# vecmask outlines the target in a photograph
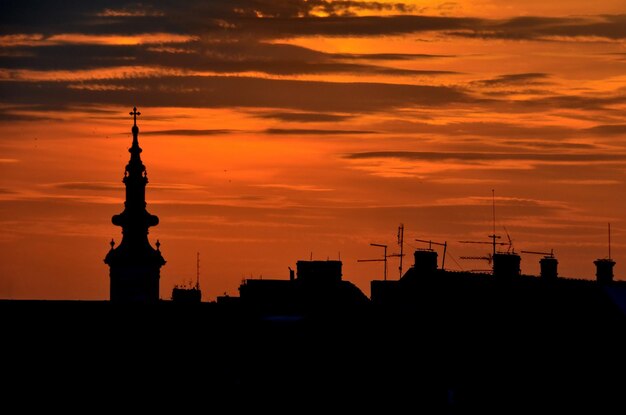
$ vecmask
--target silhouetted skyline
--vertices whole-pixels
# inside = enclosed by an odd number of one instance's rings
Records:
[[[196,253],[203,255],[202,298],[209,301],[225,293],[235,296],[242,279],[280,278],[301,259],[342,260],[344,276],[369,296],[369,281],[383,277],[381,263],[357,263],[378,254],[369,243],[386,244],[394,254],[397,224],[405,223],[407,251],[423,246],[414,239],[448,242],[447,268],[457,270],[488,268],[488,263],[460,258],[487,256],[488,245],[458,243],[463,240],[490,241],[492,188],[498,208],[496,233],[510,235],[518,251],[557,252],[560,275],[595,280],[595,260],[608,256],[606,224],[612,225],[615,280],[623,279],[619,266],[626,263],[626,199],[622,197],[626,171],[626,81],[624,77],[626,28],[623,2],[496,0],[476,1],[334,2],[218,0],[208,3],[194,0],[181,4],[166,2],[3,2],[0,6],[0,170],[0,298],[99,300],[109,299],[109,267],[101,262],[112,237],[120,244],[119,228],[111,226],[111,214],[120,213],[125,199],[122,179],[132,138],[127,111],[135,104],[141,111],[141,145],[151,177],[146,193],[150,213],[164,220],[148,234],[153,245],[158,239],[168,263],[160,271],[160,296],[168,299],[173,287],[196,277]],[[522,256],[521,273],[537,275],[540,271],[538,258]],[[398,257],[390,257],[389,278],[397,278]]]

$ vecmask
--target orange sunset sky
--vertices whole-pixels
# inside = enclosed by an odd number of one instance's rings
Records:
[[[112,238],[121,241],[121,229],[111,224],[111,216],[124,210],[123,170],[129,158],[133,105],[141,111],[139,140],[148,174],[147,209],[161,220],[149,233],[153,244],[159,239],[166,264],[161,271],[161,298],[169,299],[173,286],[195,280],[198,251],[204,302],[223,294],[237,295],[242,278],[288,278],[288,269],[301,259],[342,259],[344,276],[369,296],[370,280],[383,278],[383,262],[356,262],[382,257],[382,250],[369,243],[389,244],[389,253],[399,252],[396,236],[399,223],[405,225],[405,271],[421,238],[448,243],[446,268],[460,270],[489,269],[487,261],[460,258],[488,254],[489,245],[459,243],[464,240],[486,241],[492,230],[492,188],[495,192],[496,233],[511,237],[515,251],[553,251],[559,261],[559,276],[595,279],[593,260],[609,256],[607,224],[611,224],[611,249],[617,279],[626,279],[626,7],[624,0],[465,0],[451,1],[194,0],[188,1],[2,1],[0,14],[0,299],[109,299],[109,270],[103,261]],[[540,255],[522,254],[522,273],[538,275]],[[398,258],[389,258],[389,279],[398,279]]]

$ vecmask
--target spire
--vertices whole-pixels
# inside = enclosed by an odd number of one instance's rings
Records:
[[[126,167],[125,174],[125,181],[127,176],[145,176],[147,184],[147,177],[145,173],[145,167],[142,162],[140,156],[142,150],[139,146],[138,139],[138,135],[139,129],[137,125],[137,116],[142,113],[138,112],[136,107],[134,107],[132,112],[128,113],[133,117],[134,124],[131,130],[133,135],[133,139],[132,144],[128,151],[132,154],[129,162]]]
[[[133,118],[134,123],[132,128],[133,138],[132,146],[128,150],[131,154],[129,162],[126,166],[123,181],[126,187],[126,193],[125,208],[123,214],[113,216],[113,223],[118,226],[122,226],[125,234],[132,228],[138,232],[130,231],[140,237],[147,243],[147,228],[158,225],[158,217],[150,214],[146,211],[145,190],[148,181],[146,169],[141,160],[140,155],[142,151],[138,143],[138,135],[139,129],[136,123],[139,113],[135,106],[130,114]]]
[[[166,263],[160,252],[160,242],[156,241],[156,250],[152,247],[148,239],[149,228],[158,225],[159,221],[158,217],[149,213],[146,209],[145,191],[148,180],[145,167],[142,162],[140,155],[142,151],[138,142],[138,135],[137,116],[141,114],[135,106],[130,114],[133,118],[133,125],[131,130],[133,135],[132,145],[129,149],[130,159],[125,168],[123,180],[126,190],[126,195],[123,212],[112,217],[112,224],[122,227],[122,240],[117,247],[111,241],[111,248],[104,261],[110,266],[111,286],[111,299],[115,301],[132,301],[136,300],[157,301],[159,288],[159,268]]]

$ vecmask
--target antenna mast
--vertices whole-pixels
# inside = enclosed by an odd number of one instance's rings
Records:
[[[196,283],[196,289],[199,289],[200,285],[199,287],[200,268],[200,256],[198,251],[197,253],[197,273],[196,278],[197,276]]]
[[[611,222],[609,222],[609,259],[611,259]]]
[[[404,256],[403,252],[404,230],[404,226],[402,223],[399,225],[398,232],[398,243],[400,247],[399,262],[399,277],[402,278],[403,264],[403,256]]]
[[[493,252],[492,254],[495,258],[496,250],[496,238],[497,238],[495,230],[496,229],[495,218],[496,217],[495,210],[495,191],[496,190],[492,189],[492,235],[489,236],[492,238],[492,244]]]

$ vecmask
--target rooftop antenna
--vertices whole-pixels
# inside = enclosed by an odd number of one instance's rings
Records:
[[[395,253],[388,255],[385,256],[390,257],[399,257],[400,261],[399,262],[399,277],[401,280],[402,276],[402,271],[403,269],[402,264],[402,260],[404,256],[403,250],[404,238],[404,225],[401,223],[398,228],[397,241],[397,242],[400,247],[400,253]]]
[[[403,258],[404,254],[403,253],[404,231],[404,225],[401,223],[398,228],[398,243],[400,247],[399,262],[399,277],[402,278],[403,264]]]
[[[492,233],[490,236],[492,239],[492,245],[493,249],[492,255],[495,256],[496,252],[496,239],[500,237],[496,235],[495,229],[496,227],[496,222],[495,217],[496,219],[495,208],[495,191],[496,190],[492,189]]]
[[[199,283],[200,273],[200,255],[198,251],[197,254],[197,263],[196,282],[196,287],[194,288],[199,289],[200,287]]]
[[[503,226],[504,229],[508,240],[508,246],[507,251],[508,253],[512,252],[515,253],[515,251],[513,247],[513,242],[509,234],[507,229]]]
[[[383,261],[384,263],[384,279],[386,282],[387,278],[387,257],[388,259],[387,250],[387,245],[384,244],[370,243],[371,246],[382,247],[384,248],[384,255],[382,259],[361,259],[356,261],[359,262],[378,262]]]
[[[435,242],[431,240],[427,240],[415,239],[415,241],[419,242],[428,243],[429,245],[429,250],[432,250],[432,244],[436,245],[443,246],[443,254],[441,268],[443,271],[445,268],[445,262],[447,246],[447,241],[443,241],[445,243]]]
[[[520,251],[521,253],[534,254],[539,255],[543,255],[548,258],[554,258],[553,248],[552,250],[551,248],[550,252],[531,251],[524,250]]]
[[[461,243],[488,244],[487,243],[492,245],[492,252],[486,256],[464,256],[460,258],[465,259],[481,259],[486,260],[493,265],[493,259],[496,254],[496,246],[508,246],[507,253],[511,250],[512,245],[512,241],[507,231],[508,242],[497,242],[496,240],[501,238],[501,236],[496,234],[495,230],[496,228],[496,221],[495,198],[495,191],[496,190],[492,189],[492,234],[487,236],[492,240],[491,242],[475,241],[458,241]]]
[[[609,222],[609,259],[611,259],[611,222]]]

